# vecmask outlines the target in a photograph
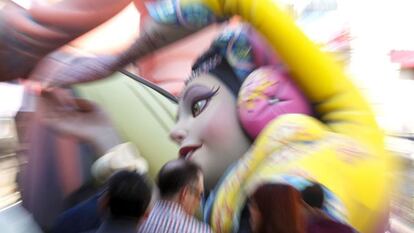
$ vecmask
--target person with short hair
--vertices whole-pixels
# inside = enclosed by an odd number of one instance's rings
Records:
[[[146,177],[135,172],[124,170],[116,173],[108,180],[108,187],[104,195],[101,199],[104,207],[107,211],[105,219],[96,232],[97,233],[136,233],[138,228],[138,224],[144,215],[151,200],[152,193],[152,189]]]
[[[166,163],[161,169],[157,178],[157,185],[159,189],[160,199],[155,204],[147,220],[141,226],[138,232],[141,233],[206,233],[211,231],[209,226],[197,220],[194,216],[202,200],[204,190],[202,169],[197,165],[189,160],[178,159]]]
[[[324,198],[324,194],[323,189],[321,185],[317,183],[313,183],[309,186],[308,186],[301,192],[302,198],[305,202],[307,204],[311,207],[319,209],[321,209],[323,208]]]
[[[323,187],[317,183],[313,183],[308,186],[301,192],[302,198],[305,203],[305,210],[307,217],[307,233],[328,233],[332,232],[343,233],[352,233],[356,232],[353,228],[348,225],[342,223],[335,220],[331,218],[325,213],[323,209],[325,196]]]
[[[98,229],[102,222],[99,211],[99,202],[105,194],[104,190],[102,190],[102,185],[107,184],[109,179],[118,172],[123,170],[138,173],[144,176],[148,171],[148,163],[140,154],[139,150],[131,143],[124,143],[114,147],[104,155],[95,161],[92,167],[92,174],[94,179],[94,183],[90,185],[89,189],[98,189],[94,195],[61,213],[55,221],[50,231],[52,233],[66,233],[93,232]],[[101,119],[105,119],[103,115],[99,115],[99,111],[95,111],[96,116]]]

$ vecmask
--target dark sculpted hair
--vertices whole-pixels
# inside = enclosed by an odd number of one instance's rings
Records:
[[[142,217],[146,210],[151,199],[151,195],[152,191],[151,187],[146,176],[138,174],[139,173],[128,171],[119,171],[110,178],[108,182],[108,205],[111,213],[113,217],[131,217],[138,218]]]
[[[252,196],[250,201],[254,202],[257,206],[261,216],[261,223],[258,227],[258,233],[305,233],[305,220],[302,211],[301,197],[299,191],[287,184],[266,184],[259,187]]]
[[[167,198],[179,193],[182,188],[192,183],[192,182],[196,182],[201,172],[201,168],[194,163],[188,160],[180,159],[176,159],[178,160],[173,160],[166,163],[161,169],[158,175],[157,180],[157,184],[162,198]]]
[[[243,81],[239,78],[237,76],[234,71],[232,67],[229,63],[226,57],[221,54],[219,48],[213,45],[196,60],[192,67],[192,73],[190,77],[187,81],[187,83],[201,74],[207,73],[213,75],[221,81],[227,86],[234,96],[237,96]]]

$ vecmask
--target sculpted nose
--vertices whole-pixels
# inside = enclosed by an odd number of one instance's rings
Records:
[[[184,139],[185,139],[187,135],[186,131],[182,129],[174,128],[170,133],[170,138],[175,142],[178,144],[181,144]]]

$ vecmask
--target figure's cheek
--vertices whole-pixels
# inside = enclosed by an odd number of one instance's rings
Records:
[[[221,141],[223,142],[227,141],[226,138],[234,129],[238,124],[236,115],[234,111],[231,111],[234,106],[228,106],[224,105],[218,111],[214,111],[214,114],[209,114],[208,118],[205,121],[203,132],[203,137],[207,140]],[[235,117],[228,117],[233,116]]]

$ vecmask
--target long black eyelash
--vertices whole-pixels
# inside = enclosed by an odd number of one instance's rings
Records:
[[[210,98],[218,94],[219,89],[220,91],[220,86],[215,86],[217,87],[214,87],[210,90],[212,90],[212,94]]]

